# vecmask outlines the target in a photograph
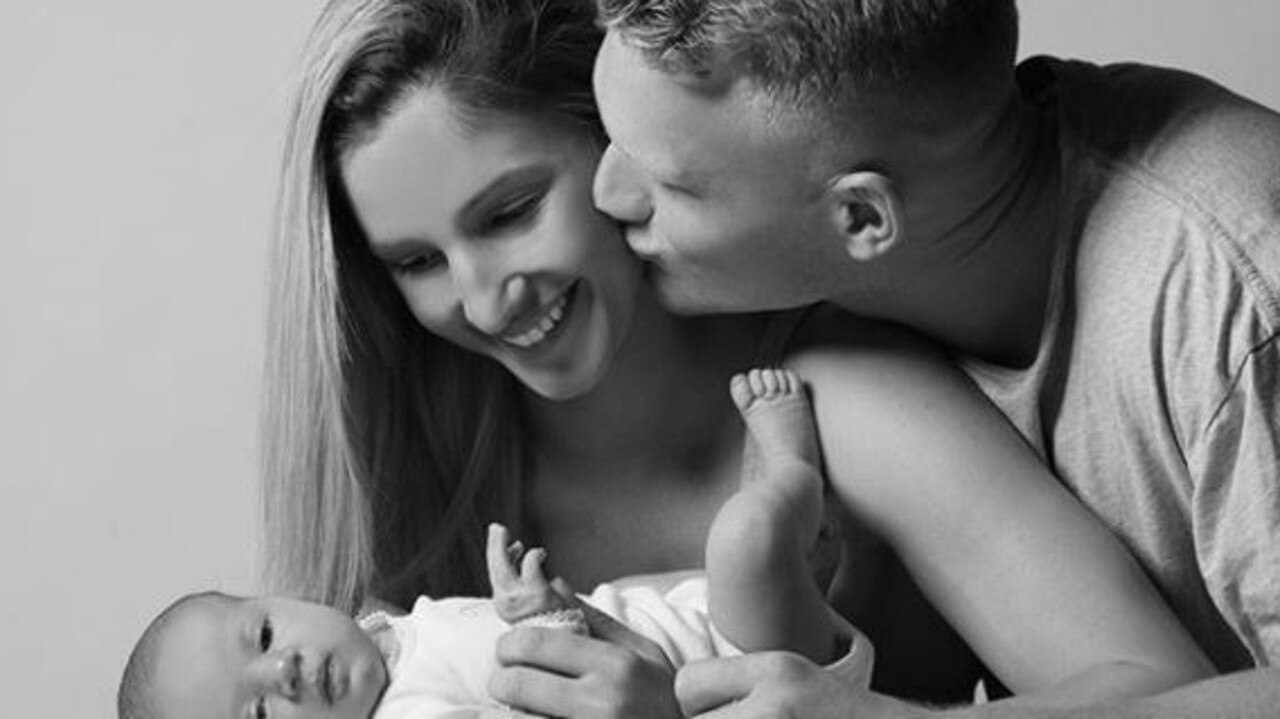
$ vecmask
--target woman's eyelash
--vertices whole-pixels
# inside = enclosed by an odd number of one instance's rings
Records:
[[[535,193],[503,206],[484,218],[482,225],[478,229],[478,233],[498,232],[517,225],[527,219],[541,206],[545,193]],[[394,273],[402,275],[411,275],[435,269],[446,261],[444,254],[436,250],[413,255],[401,260],[388,261],[388,265]]]
[[[444,259],[443,253],[437,252],[429,252],[410,257],[400,261],[395,262],[391,267],[395,272],[405,274],[411,274],[428,270],[433,269],[442,263]]]
[[[541,205],[543,195],[539,194],[526,197],[502,207],[491,215],[485,224],[487,229],[500,229],[515,224],[530,214]]]
[[[274,632],[272,624],[269,618],[265,618],[260,626],[258,634],[258,648],[263,652],[267,652],[271,646]]]

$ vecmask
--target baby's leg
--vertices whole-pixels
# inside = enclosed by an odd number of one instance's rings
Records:
[[[502,524],[490,524],[486,554],[495,610],[502,619],[513,625],[519,623],[559,627],[582,633],[588,633],[583,608],[567,585],[560,580],[548,580],[543,572],[546,551],[540,548],[525,551],[522,543],[510,541],[507,529]]]
[[[799,652],[823,664],[832,659],[836,639],[824,596],[812,575],[808,557],[822,523],[822,480],[815,426],[803,385],[795,374],[787,370],[754,370],[731,379],[731,394],[747,425],[750,463],[745,466],[740,490],[723,505],[711,529],[707,549],[707,568],[710,612],[717,628],[744,651],[783,649]]]

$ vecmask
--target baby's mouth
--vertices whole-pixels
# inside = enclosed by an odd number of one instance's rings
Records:
[[[334,677],[332,669],[332,655],[325,657],[317,669],[316,686],[317,692],[326,705],[332,705],[335,700],[335,696]]]

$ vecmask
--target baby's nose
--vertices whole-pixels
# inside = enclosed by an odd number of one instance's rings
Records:
[[[300,689],[300,668],[301,658],[298,652],[292,649],[285,649],[264,654],[259,661],[259,677],[263,691],[271,691],[291,700],[297,700]]]

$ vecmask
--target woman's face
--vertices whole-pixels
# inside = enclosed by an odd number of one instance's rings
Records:
[[[533,391],[552,399],[567,399],[591,390],[605,373],[627,330],[641,285],[640,264],[630,253],[616,225],[593,208],[590,190],[600,150],[583,131],[550,120],[516,116],[488,116],[464,127],[441,91],[428,89],[413,93],[364,141],[342,157],[342,177],[373,254],[383,262],[416,319],[428,330],[467,349],[495,358]]]

